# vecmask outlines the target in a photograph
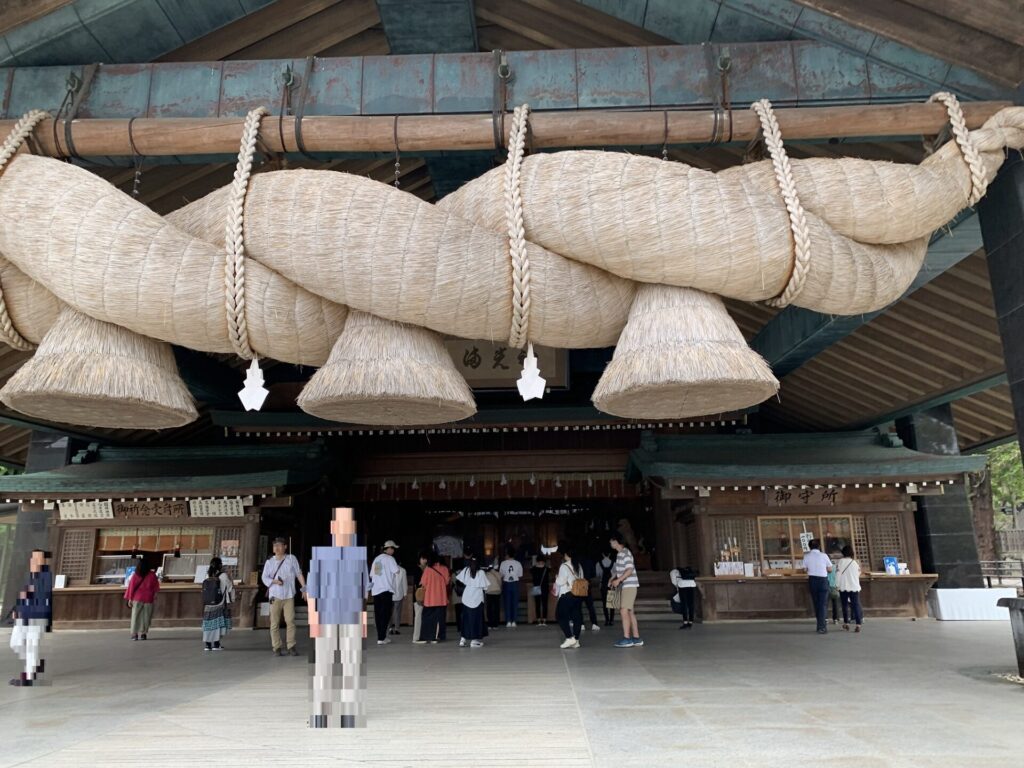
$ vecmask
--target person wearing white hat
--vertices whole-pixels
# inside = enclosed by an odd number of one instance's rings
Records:
[[[374,606],[374,618],[377,635],[377,645],[384,645],[391,642],[387,635],[393,609],[393,600],[395,589],[395,584],[401,570],[393,555],[398,547],[394,541],[389,539],[384,544],[381,552],[373,561],[370,570],[371,594]]]

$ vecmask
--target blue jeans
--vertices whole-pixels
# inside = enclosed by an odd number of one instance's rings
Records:
[[[809,576],[809,587],[812,599],[817,625],[819,631],[827,629],[826,620],[826,615],[829,592],[828,577]]]
[[[845,592],[840,592],[840,599],[842,604],[843,618],[844,624],[849,624],[851,617],[856,625],[861,625],[863,620],[863,614],[860,599],[860,592]]]
[[[517,617],[519,600],[519,581],[513,582],[502,582],[502,604],[506,623],[517,621]]]

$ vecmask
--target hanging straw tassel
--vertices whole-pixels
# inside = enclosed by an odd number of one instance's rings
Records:
[[[639,288],[626,325],[610,362],[594,391],[593,402],[600,411],[626,418],[681,418],[721,413],[752,406],[774,395],[779,385],[767,363],[749,347],[718,297],[694,289],[645,284]]]
[[[436,424],[447,423],[467,418],[477,412],[470,387],[456,369],[439,335],[424,328],[405,325],[353,310],[349,315],[344,330],[334,346],[327,363],[311,378],[298,399],[298,405],[309,414],[332,421],[362,424],[398,425]]]
[[[16,372],[0,392],[0,400],[10,407],[25,414],[51,421],[98,427],[144,429],[158,429],[182,426],[195,420],[197,415],[192,398],[178,374],[170,344],[145,337],[115,325],[99,321],[66,307],[43,338],[35,355]]]

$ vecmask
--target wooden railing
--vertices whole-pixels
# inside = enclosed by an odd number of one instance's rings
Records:
[[[1000,561],[980,561],[982,575],[988,587],[999,586],[1024,586],[1024,560],[1004,560]]]

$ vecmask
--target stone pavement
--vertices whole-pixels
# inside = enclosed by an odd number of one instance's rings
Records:
[[[237,631],[230,636],[224,653],[202,653],[199,630],[155,630],[148,641],[132,643],[124,631],[64,631],[48,637],[47,674],[53,685],[23,689],[0,685],[0,766],[258,766],[487,766],[491,768],[669,766],[734,768],[815,764],[864,768],[958,767],[1020,768],[1024,688],[992,675],[1016,671],[1010,631],[1006,623],[874,620],[860,636],[834,631],[819,637],[806,622],[757,622],[700,626],[684,633],[666,625],[648,631],[644,648],[614,649],[615,632],[585,633],[579,651],[560,651],[558,627],[498,629],[483,649],[411,645],[408,627],[392,646],[368,645],[369,728],[358,731],[307,730],[307,660],[271,657],[266,631]],[[5,681],[18,670],[6,630],[0,631],[0,671]]]

